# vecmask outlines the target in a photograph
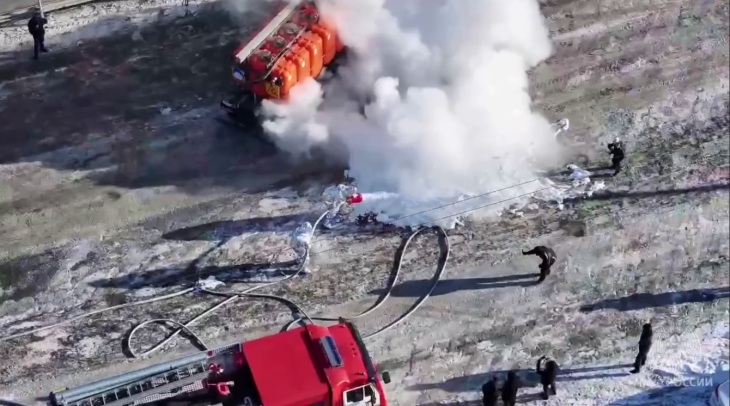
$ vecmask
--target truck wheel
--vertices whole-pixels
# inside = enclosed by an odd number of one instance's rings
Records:
[[[391,382],[391,378],[389,372],[386,371],[382,373],[382,379],[385,384],[389,384]]]

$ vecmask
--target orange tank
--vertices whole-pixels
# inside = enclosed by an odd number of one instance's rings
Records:
[[[324,18],[320,18],[319,24],[326,28],[331,32],[334,37],[335,49],[335,53],[338,53],[344,50],[345,46],[337,32],[336,26],[332,20],[328,20]]]
[[[297,72],[297,68],[291,61],[281,57],[276,63],[271,73],[264,84],[264,89],[268,98],[275,99],[283,99],[287,98],[292,87],[296,85],[298,81]]]
[[[252,82],[252,91],[261,97],[272,99],[279,99],[287,97],[290,89],[298,82],[297,71],[297,67],[289,60],[285,58],[280,58],[274,62],[275,55],[269,50],[261,49],[253,53],[249,59],[249,77]]]
[[[320,37],[322,41],[322,48],[323,64],[326,66],[330,64],[334,58],[336,54],[336,37],[332,30],[322,24],[314,24],[311,29],[312,32]]]
[[[274,36],[266,39],[265,49],[270,50],[275,55],[282,54],[281,57],[288,59],[297,67],[297,77],[299,81],[311,76],[310,63],[310,56],[308,51],[294,43],[288,50],[284,51],[288,43],[282,36]]]
[[[315,78],[319,76],[323,68],[323,54],[322,50],[323,46],[322,39],[317,35],[311,32],[304,32],[297,40],[297,44],[307,49],[309,53],[310,59],[311,76]]]

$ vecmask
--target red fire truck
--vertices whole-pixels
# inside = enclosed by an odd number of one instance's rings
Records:
[[[355,326],[342,320],[331,327],[310,324],[273,335],[156,365],[82,386],[51,393],[51,404],[55,406],[125,406],[149,404],[160,405],[187,405],[300,406],[388,406],[383,385],[391,382],[388,372],[379,374]]]
[[[291,1],[281,4],[277,11],[254,36],[235,50],[233,57],[232,74],[236,89],[229,97],[221,102],[221,107],[234,120],[247,126],[255,126],[259,122],[258,113],[261,101],[286,102],[293,88],[306,80],[312,79],[320,81],[332,76],[346,56],[346,48],[341,41],[333,24],[325,21],[313,0]]]

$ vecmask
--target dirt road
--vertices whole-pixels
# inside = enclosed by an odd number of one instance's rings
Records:
[[[642,1],[548,1],[542,6],[556,44],[556,55],[531,73],[536,104],[549,118],[570,117],[573,148],[566,148],[566,160],[578,152],[587,154],[595,167],[607,163],[603,144],[619,134],[628,146],[627,170],[620,177],[604,179],[611,194],[572,203],[562,211],[547,207],[518,218],[477,223],[452,238],[454,253],[443,289],[412,320],[372,342],[373,356],[394,372],[394,405],[410,405],[475,399],[484,372],[526,366],[545,351],[561,357],[566,365],[587,366],[630,360],[640,323],[651,318],[664,338],[674,337],[727,316],[728,300],[676,299],[667,292],[726,287],[728,275],[728,4],[721,2]],[[0,68],[0,260],[0,329],[8,333],[53,322],[80,312],[173,291],[203,275],[214,274],[236,288],[254,264],[286,260],[287,234],[316,212],[322,185],[335,181],[339,171],[315,162],[292,164],[285,156],[215,120],[218,99],[229,87],[228,53],[253,24],[213,6],[200,8],[195,16],[162,21],[137,32],[105,37],[53,51],[36,64],[20,54],[9,54]],[[145,308],[132,308],[0,345],[0,395],[24,400],[62,386],[129,369],[119,345],[121,335],[135,322],[164,315],[185,321],[213,302],[207,298],[185,297]],[[356,313],[376,298],[386,279],[399,235],[344,229],[317,239],[316,250],[313,275],[276,288],[277,292],[324,314],[336,304]],[[268,303],[245,303],[203,321],[197,330],[209,344],[276,331],[291,315]],[[436,256],[434,242],[423,237],[409,256],[408,275],[382,314],[361,323],[363,331],[371,330],[407,307],[422,290]],[[518,275],[535,272],[537,264],[514,253],[541,242],[553,245],[561,258],[554,275],[543,287],[528,286]],[[621,310],[580,311],[580,306],[623,297]],[[628,395],[622,380],[599,395],[602,404]],[[188,343],[181,340],[175,351],[189,351]],[[585,393],[580,382],[565,390]],[[154,361],[177,354],[172,350]]]

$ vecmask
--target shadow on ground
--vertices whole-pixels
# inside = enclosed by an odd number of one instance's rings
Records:
[[[89,285],[96,288],[122,288],[132,290],[147,288],[165,288],[191,285],[200,279],[204,279],[214,276],[216,280],[226,283],[251,283],[260,282],[264,279],[289,276],[295,273],[298,265],[298,261],[288,261],[268,263],[250,263],[228,266],[207,266],[200,268],[190,266],[178,268],[160,269],[152,270],[141,273],[90,282]]]
[[[496,277],[484,278],[448,279],[439,281],[431,296],[443,295],[464,290],[481,290],[514,287],[524,287],[533,286],[537,284],[538,273],[530,274],[509,275]],[[390,296],[401,297],[420,297],[432,284],[432,280],[416,280],[403,282],[395,286]],[[371,294],[382,294],[382,288],[369,292]]]
[[[480,400],[460,400],[458,401],[448,401],[440,402],[424,403],[418,405],[420,406],[483,406],[483,402]],[[540,393],[520,394],[518,393],[516,404],[523,404],[537,401],[541,400]]]
[[[162,238],[167,240],[188,241],[219,241],[246,234],[261,233],[273,233],[277,232],[289,234],[302,224],[307,221],[313,224],[322,213],[317,211],[316,212],[302,213],[262,217],[255,217],[247,219],[217,221],[176,229],[163,234]],[[383,236],[400,234],[402,230],[395,227],[380,224],[359,226],[353,223],[341,223],[330,230],[319,225],[316,231],[317,236],[328,235],[354,235],[358,238],[368,238],[375,235]]]
[[[452,378],[443,382],[419,384],[409,387],[409,390],[416,391],[423,391],[436,389],[448,392],[462,392],[480,390],[481,386],[493,376],[497,376],[502,383],[506,378],[508,370],[501,370],[472,375]],[[560,395],[560,387],[559,382],[564,382],[595,379],[601,379],[613,377],[629,376],[628,368],[633,366],[630,364],[621,364],[617,365],[613,365],[589,367],[566,368],[561,370],[556,379],[558,392]],[[523,382],[525,389],[539,386],[539,378],[534,369],[516,369],[515,371]],[[626,368],[627,370],[623,372],[610,372]],[[526,393],[522,395],[532,395]]]
[[[18,403],[6,400],[0,399],[0,406],[27,406],[20,403]]]
[[[266,217],[257,217],[246,219],[217,221],[194,226],[177,229],[163,234],[162,238],[168,240],[191,241],[218,241],[238,236],[249,233],[282,232],[290,233],[303,222],[317,217],[315,213],[301,213]]]
[[[148,288],[162,288],[184,286],[190,286],[199,280],[213,277],[219,281],[227,283],[240,283],[259,282],[263,278],[290,276],[297,271],[299,263],[295,260],[278,262],[252,263],[224,266],[198,266],[203,260],[227,243],[227,239],[223,239],[202,253],[186,265],[177,268],[157,269],[133,274],[88,282],[90,286],[97,288],[119,288],[133,290]],[[254,277],[260,280],[253,281]]]
[[[588,305],[584,305],[580,307],[580,312],[590,312],[600,310],[611,309],[619,311],[628,311],[667,306],[691,303],[695,303],[710,302],[716,300],[730,297],[730,287],[721,287],[723,288],[705,289],[696,289],[684,291],[659,293],[660,294],[644,293],[634,294],[624,297],[604,300]]]
[[[595,193],[591,196],[565,199],[565,203],[587,200],[608,200],[625,198],[636,199],[666,196],[672,196],[690,193],[699,193],[723,190],[730,190],[730,184],[723,183],[721,184],[714,184],[703,186],[695,187],[664,190],[646,191],[609,192],[601,192]]]
[[[714,388],[711,386],[669,386],[642,392],[638,394],[607,403],[607,406],[653,406],[678,405],[682,404],[687,405],[708,405]]]

